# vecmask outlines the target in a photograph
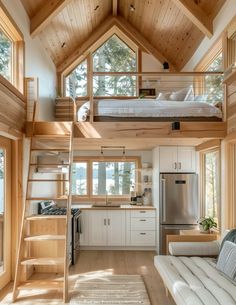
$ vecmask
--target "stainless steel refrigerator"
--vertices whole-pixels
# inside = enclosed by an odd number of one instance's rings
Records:
[[[160,224],[159,231],[160,235],[159,242],[159,250],[160,254],[166,254],[166,235],[179,234],[179,230],[183,230],[196,229],[197,225],[197,221],[199,217],[198,184],[198,175],[193,173],[188,174],[176,173],[161,173],[160,176]]]

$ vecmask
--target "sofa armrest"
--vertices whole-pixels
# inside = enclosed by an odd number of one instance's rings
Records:
[[[219,253],[220,249],[220,245],[219,241],[215,240],[216,241],[202,242],[170,242],[169,245],[169,252],[171,255],[178,256],[217,256]]]

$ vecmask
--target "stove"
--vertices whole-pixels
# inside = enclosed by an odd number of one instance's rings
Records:
[[[71,208],[72,221],[71,222],[71,231],[69,243],[70,243],[70,260],[72,264],[75,264],[79,254],[80,242],[81,225],[80,218],[81,210],[78,208]],[[51,201],[43,201],[38,203],[38,214],[45,215],[66,215],[67,213],[67,208],[63,207],[57,207],[57,206],[54,201],[50,200]]]

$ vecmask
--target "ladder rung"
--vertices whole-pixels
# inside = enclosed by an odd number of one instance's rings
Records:
[[[71,135],[70,137],[70,134],[57,134],[59,135],[53,134],[48,135],[40,134],[35,134],[34,133],[33,138],[39,138],[46,139],[50,138],[52,139],[59,138],[63,138],[70,139]]]
[[[67,200],[68,198],[68,196],[64,196],[66,197],[58,197],[60,198],[54,197],[55,198],[49,197],[30,197],[25,199],[28,201],[39,201],[37,200],[41,201],[48,200],[53,200],[57,201],[62,200]]]
[[[59,166],[63,167],[67,167],[71,164],[63,164],[59,163],[49,164],[44,164],[30,163],[30,166],[45,167],[53,167],[53,166],[57,167]]]
[[[64,263],[64,258],[62,257],[57,258],[51,257],[47,258],[29,258],[22,261],[21,262],[22,265],[63,265]]]
[[[69,180],[67,179],[29,179],[28,182],[69,182]]]
[[[31,151],[34,152],[39,151],[54,152],[65,152],[69,153],[70,151],[67,149],[53,149],[47,148],[49,149],[43,148],[45,149],[41,148],[32,148]]]
[[[52,280],[46,279],[48,280],[29,280],[25,282],[20,283],[20,285],[16,288],[24,290],[31,289],[62,289],[63,287],[63,281]]]
[[[29,216],[25,218],[26,220],[30,221],[45,220],[52,220],[65,219],[66,221],[67,216],[65,215],[35,215],[33,216]]]
[[[64,235],[38,235],[36,236],[28,236],[23,239],[26,241],[46,241],[51,240],[55,241],[60,240],[65,240],[66,236]]]

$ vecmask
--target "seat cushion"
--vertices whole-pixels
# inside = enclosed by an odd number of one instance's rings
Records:
[[[218,256],[220,247],[220,245],[219,241],[212,241],[208,242],[170,242],[169,245],[169,251],[171,255],[180,256]]]
[[[225,241],[223,246],[220,252],[220,254],[218,258],[217,265],[216,264],[217,269],[224,273],[227,276],[231,279],[234,280],[236,280],[236,244],[228,241]]]
[[[170,292],[177,305],[236,305],[236,283],[235,283],[227,278],[220,272],[216,268],[216,264],[215,260],[210,258],[190,257],[160,256],[155,256],[154,263],[163,280],[165,285]]]

